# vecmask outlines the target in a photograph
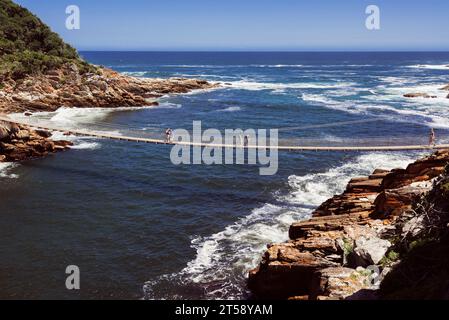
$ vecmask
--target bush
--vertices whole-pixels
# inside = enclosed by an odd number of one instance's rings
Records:
[[[0,0],[0,79],[10,76],[15,79],[20,79],[28,75],[43,72],[58,67],[67,62],[73,62],[77,64],[83,72],[92,72],[95,68],[81,60],[76,50],[66,43],[37,17],[27,10],[16,4],[10,0]]]

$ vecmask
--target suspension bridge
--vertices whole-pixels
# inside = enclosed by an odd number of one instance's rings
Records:
[[[67,135],[82,136],[131,142],[152,144],[165,145],[183,145],[195,147],[224,148],[233,148],[258,149],[286,151],[413,151],[438,150],[449,149],[449,144],[438,144],[434,145],[424,144],[385,145],[375,145],[369,146],[365,145],[349,146],[297,145],[250,145],[252,144],[242,145],[237,143],[233,144],[222,144],[202,142],[172,141],[168,141],[165,139],[149,138],[138,136],[130,136],[119,134],[113,134],[109,132],[105,132],[87,129],[70,129],[49,123],[43,123],[26,119],[15,119],[11,118],[6,115],[0,115],[0,121],[14,124],[21,125],[40,130],[44,130],[52,132],[59,132]]]

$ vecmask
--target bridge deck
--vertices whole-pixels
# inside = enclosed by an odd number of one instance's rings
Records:
[[[79,129],[75,130],[68,130],[54,126],[35,124],[12,119],[4,115],[0,115],[0,121],[3,121],[27,126],[38,129],[60,132],[71,135],[88,136],[108,139],[126,141],[144,143],[170,145],[181,145],[217,148],[241,148],[241,145],[218,144],[208,143],[182,142],[168,142],[164,140],[139,137],[124,136]],[[386,146],[272,146],[274,147],[250,145],[244,147],[248,149],[273,149],[283,151],[402,151],[425,150],[434,150],[449,149],[449,144],[441,144],[433,146],[425,145],[408,145]]]

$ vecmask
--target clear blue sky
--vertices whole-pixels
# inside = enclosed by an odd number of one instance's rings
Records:
[[[239,0],[98,0],[49,0],[45,1],[29,0],[15,0],[15,2],[26,7],[36,14],[67,41],[80,50],[449,50],[449,0]],[[365,28],[365,7],[370,4],[378,5],[381,10],[381,31],[370,31]],[[65,27],[65,8],[72,4],[79,5],[81,12],[81,30],[68,31]]]

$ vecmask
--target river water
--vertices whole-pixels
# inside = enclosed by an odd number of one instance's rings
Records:
[[[379,167],[386,168],[402,167],[422,154],[415,152],[330,153],[324,152],[279,153],[279,171],[274,176],[260,176],[258,165],[172,165],[169,147],[98,139],[69,137],[76,144],[71,151],[19,164],[0,164],[0,298],[41,298],[204,299],[225,298],[240,299],[249,297],[244,282],[248,270],[256,266],[267,243],[287,240],[288,227],[293,221],[307,218],[315,207],[334,194],[342,191],[351,177],[366,174]],[[162,137],[166,127],[191,129],[193,120],[201,120],[204,128],[280,128],[280,138],[290,141],[311,140],[327,144],[353,144],[369,141],[397,143],[401,141],[425,142],[431,126],[435,128],[439,139],[443,141],[449,130],[449,93],[437,89],[449,82],[449,53],[232,53],[82,52],[83,56],[92,63],[104,65],[126,74],[141,77],[194,77],[224,83],[220,89],[163,97],[159,106],[128,110],[80,109],[61,108],[57,112],[40,114],[33,116],[69,128],[91,128],[123,135],[129,130]],[[81,291],[70,291],[65,288],[65,267],[76,264],[81,270]],[[404,93],[422,91],[437,95],[435,99],[406,99]]]

